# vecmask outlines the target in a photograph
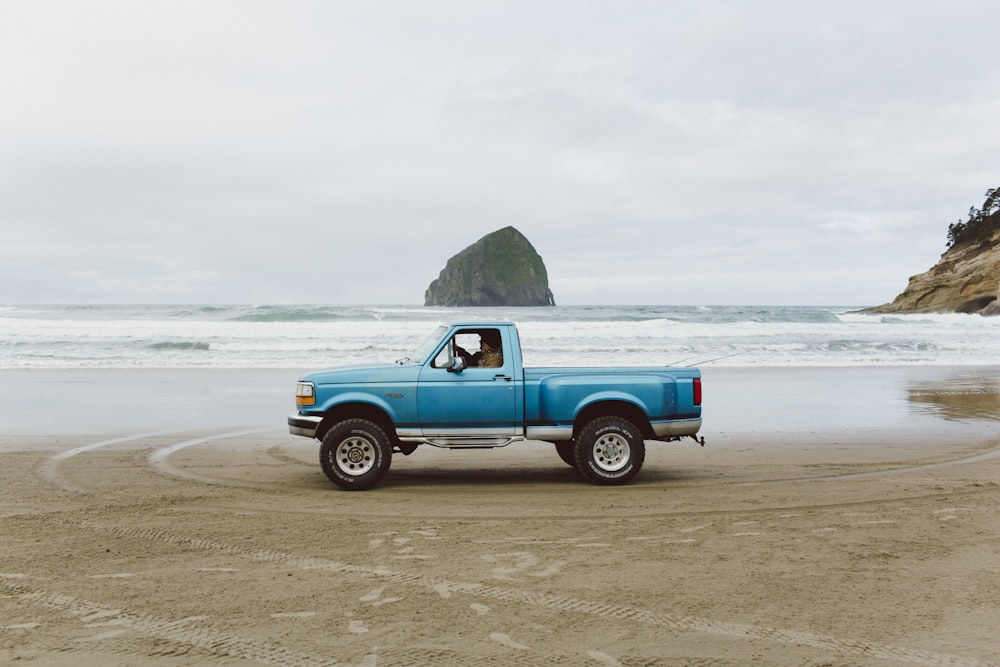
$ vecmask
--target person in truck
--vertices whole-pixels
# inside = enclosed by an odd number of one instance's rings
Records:
[[[495,330],[480,331],[480,351],[472,355],[466,350],[456,344],[456,353],[464,359],[469,366],[475,366],[489,368],[501,367],[503,363],[502,346],[499,332]]]

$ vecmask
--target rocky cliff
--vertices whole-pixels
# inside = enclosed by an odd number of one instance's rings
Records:
[[[449,259],[445,267],[427,289],[425,295],[425,306],[554,306],[555,302],[548,284],[547,272],[542,259],[528,240],[514,227],[509,226],[484,237]]]
[[[891,303],[865,310],[874,313],[918,313],[941,312],[978,313],[985,315],[999,315],[1000,309],[1000,212],[984,217],[984,232],[980,237],[963,239],[951,246],[931,269],[924,273],[911,277],[905,290]]]

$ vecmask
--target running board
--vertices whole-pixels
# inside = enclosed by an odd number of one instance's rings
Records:
[[[404,443],[425,444],[440,448],[457,449],[492,448],[504,447],[514,442],[522,441],[526,438],[522,436],[490,437],[452,437],[442,436],[440,437],[400,437],[399,440]]]

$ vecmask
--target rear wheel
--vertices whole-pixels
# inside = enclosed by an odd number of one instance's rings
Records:
[[[320,449],[320,460],[322,468],[327,477],[343,490],[366,490],[372,488],[388,470],[391,462],[392,448],[388,437],[383,429],[375,423],[364,419],[349,419],[334,425],[323,438]]]
[[[626,419],[614,416],[597,417],[581,429],[575,442],[575,457],[576,467],[587,480],[599,485],[615,485],[627,483],[637,475],[644,463],[645,445],[641,432],[633,423]]]

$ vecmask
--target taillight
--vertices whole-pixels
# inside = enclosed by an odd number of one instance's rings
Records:
[[[694,406],[701,406],[702,400],[702,386],[700,377],[693,380],[693,400]]]

